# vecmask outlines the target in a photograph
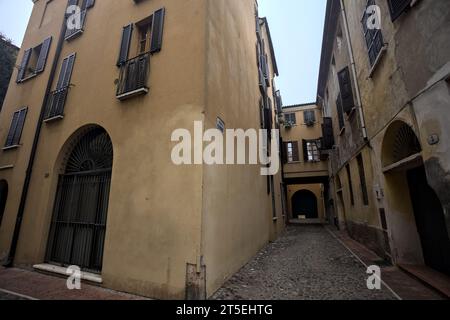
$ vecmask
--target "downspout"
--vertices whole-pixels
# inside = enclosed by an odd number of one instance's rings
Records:
[[[345,7],[344,0],[340,0],[341,10],[343,22],[344,30],[347,42],[347,47],[348,47],[351,65],[352,74],[353,76],[353,80],[356,92],[357,106],[361,124],[363,137],[366,142],[368,137],[362,106],[360,91],[359,84],[358,85],[356,66],[354,58],[353,50],[350,38],[350,34],[349,30],[347,17]]]
[[[65,38],[66,26],[66,18],[64,18],[60,33],[59,39],[56,50],[47,85],[43,102],[41,107],[40,114],[35,133],[27,168],[18,211],[15,224],[12,241],[7,261],[3,266],[8,268],[13,266],[19,238],[27,198],[35,159],[41,131],[45,115],[45,111],[49,96],[55,76],[58,64]]]

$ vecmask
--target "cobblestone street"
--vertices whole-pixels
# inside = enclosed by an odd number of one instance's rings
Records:
[[[287,229],[284,235],[264,249],[254,259],[232,278],[212,298],[228,300],[234,299],[267,300],[275,299],[290,300],[315,300],[319,299],[328,300],[376,300],[397,299],[390,290],[383,286],[382,290],[371,291],[367,289],[366,281],[368,276],[365,267],[322,226],[292,226]]]

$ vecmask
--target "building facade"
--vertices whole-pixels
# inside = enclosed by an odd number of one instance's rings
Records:
[[[275,114],[279,94],[274,88],[273,79],[278,73],[267,20],[258,18],[257,3],[253,0],[204,0],[200,1],[156,0],[148,1],[36,0],[17,63],[20,67],[14,72],[0,117],[0,139],[6,143],[0,154],[0,196],[2,207],[0,233],[0,259],[7,265],[57,272],[70,265],[80,266],[88,280],[100,283],[105,287],[155,298],[205,298],[213,294],[220,286],[284,228],[281,173],[270,177],[261,176],[259,165],[176,165],[170,158],[177,141],[172,137],[175,129],[184,129],[193,137],[198,137],[194,122],[201,122],[200,130],[212,128],[272,129],[278,125]],[[78,5],[79,13],[66,10],[72,5]]]
[[[330,203],[341,227],[347,229],[350,235],[387,259],[399,265],[412,265],[425,266],[450,275],[450,218],[448,190],[450,162],[448,150],[450,129],[448,125],[450,100],[450,47],[448,34],[450,30],[450,7],[448,1],[342,0],[328,0],[318,90],[318,101],[323,107],[325,116],[332,122],[335,144],[329,147],[331,196]]]
[[[283,174],[286,191],[288,216],[291,221],[306,220],[315,220],[321,222],[328,220],[325,203],[325,194],[328,190],[328,163],[326,157],[325,160],[322,153],[323,133],[323,118],[322,109],[314,103],[283,107],[282,118],[281,134],[283,142]]]

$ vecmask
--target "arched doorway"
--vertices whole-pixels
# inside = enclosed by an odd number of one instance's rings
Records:
[[[101,272],[102,268],[103,252],[109,196],[113,158],[113,150],[112,143],[106,131],[99,127],[92,127],[78,137],[75,145],[71,150],[66,160],[64,168],[64,173],[60,175],[55,201],[47,249],[47,262],[64,266],[74,265],[78,266],[83,270],[94,272]]]
[[[312,192],[308,190],[300,190],[293,195],[291,200],[292,206],[292,212],[293,218],[300,216],[304,216],[308,219],[319,219],[318,210],[318,201],[316,195]]]
[[[8,185],[6,181],[5,180],[1,180],[0,183],[0,227],[2,223],[2,222],[7,199],[8,195]]]
[[[443,273],[450,274],[450,241],[446,226],[443,207],[437,195],[428,183],[426,171],[421,155],[422,149],[419,141],[413,129],[403,121],[396,121],[389,127],[384,138],[382,160],[385,171],[386,185],[392,208],[395,212],[391,218],[396,248],[400,255],[400,263],[416,263],[420,260],[428,266]]]

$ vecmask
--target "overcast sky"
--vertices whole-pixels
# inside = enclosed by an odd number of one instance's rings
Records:
[[[277,86],[282,92],[284,106],[288,105],[312,102],[316,100],[317,81],[322,39],[326,0],[259,0],[260,10],[260,16],[267,16],[270,27],[280,74],[277,80]],[[31,0],[0,0],[0,32],[11,38],[16,45],[21,45],[33,4]]]

